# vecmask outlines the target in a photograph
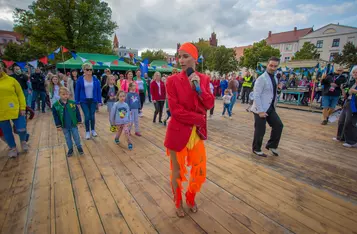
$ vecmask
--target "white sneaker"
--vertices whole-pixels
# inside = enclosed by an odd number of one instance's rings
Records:
[[[228,117],[232,120],[232,116]]]
[[[21,146],[23,151],[26,152],[28,152],[29,148],[28,144],[25,142],[21,142]]]
[[[139,113],[139,117],[143,117],[143,113],[141,113],[143,112]]]
[[[97,137],[98,136],[95,130],[92,130],[91,132],[93,137]]]
[[[86,132],[86,133],[85,137],[87,141],[88,140],[92,137],[90,137],[90,132]]]
[[[346,143],[344,143],[343,146],[349,148],[357,148],[357,143],[353,145]]]
[[[11,158],[16,158],[18,156],[18,152],[16,148],[17,147],[10,149],[8,153],[8,156]]]
[[[332,140],[335,141],[340,141],[335,137],[333,137]]]

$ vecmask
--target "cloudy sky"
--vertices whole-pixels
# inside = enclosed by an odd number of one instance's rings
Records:
[[[292,30],[295,26],[299,28],[314,27],[315,30],[329,23],[339,23],[345,25],[357,27],[357,0],[227,0],[106,0],[112,8],[113,13],[112,18],[118,23],[119,27],[116,31],[120,45],[143,50],[147,48],[159,48],[172,53],[176,50],[176,42],[196,41],[201,37],[208,39],[212,31],[216,32],[220,44],[229,47],[247,45],[267,37],[268,31],[277,32]],[[26,8],[33,0],[0,0],[0,29],[12,30],[12,11],[15,7]]]

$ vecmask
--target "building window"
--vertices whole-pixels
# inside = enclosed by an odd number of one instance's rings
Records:
[[[323,40],[318,40],[316,46],[316,48],[323,48]]]
[[[122,54],[123,53],[119,52],[119,56],[122,56]]]
[[[284,61],[290,61],[290,57],[285,57]]]
[[[320,59],[320,54],[318,52],[316,55],[316,59]]]
[[[339,37],[338,39],[334,39],[332,45],[332,47],[339,47],[340,41]]]
[[[292,51],[293,46],[291,45],[293,44],[287,44],[285,47],[285,51]]]
[[[5,39],[3,39],[3,42],[6,43],[8,41]]]
[[[330,56],[329,61],[332,62],[333,61],[335,56],[339,54],[336,52],[332,52],[334,53],[330,53]]]

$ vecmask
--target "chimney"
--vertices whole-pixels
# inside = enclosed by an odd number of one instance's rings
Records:
[[[294,31],[296,32],[297,31],[297,27],[294,27]]]
[[[269,31],[268,37],[271,37],[272,31]]]

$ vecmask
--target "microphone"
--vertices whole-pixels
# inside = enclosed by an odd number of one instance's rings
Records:
[[[195,80],[194,79],[193,83],[195,87],[196,92],[199,94],[201,94],[200,84]],[[186,74],[188,77],[193,73],[194,73],[194,72],[193,68],[189,67],[188,69],[187,67]]]

